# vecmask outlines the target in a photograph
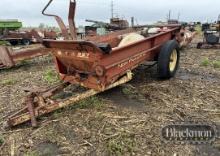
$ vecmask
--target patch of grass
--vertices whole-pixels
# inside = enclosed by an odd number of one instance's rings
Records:
[[[96,112],[95,117],[97,121],[100,121],[104,119],[102,118],[104,118],[102,113],[100,112]]]
[[[117,138],[110,139],[107,143],[107,149],[109,154],[112,155],[118,155],[116,156],[124,155],[128,153],[132,154],[133,153],[135,148],[136,148],[136,144],[135,140],[134,135],[129,135],[125,133],[120,134]]]
[[[27,152],[26,154],[23,155],[26,156],[40,156],[38,152],[34,151],[29,151],[31,152]]]
[[[132,99],[135,99],[139,97],[139,93],[137,92],[136,88],[131,85],[124,85],[122,91],[122,93]]]
[[[216,61],[213,62],[213,67],[216,68],[220,68],[220,60]]]
[[[0,39],[0,45],[7,45],[9,43],[6,41],[1,41]]]
[[[89,109],[94,108],[98,110],[102,110],[100,109],[102,108],[104,104],[104,100],[103,99],[96,96],[92,96],[92,97],[87,98],[76,103],[77,104],[70,105],[70,106],[63,109],[60,109],[58,110],[54,113],[56,118],[57,116],[62,115],[63,111],[66,111],[75,109],[79,108],[77,109]]]
[[[102,109],[104,104],[104,100],[96,96],[91,96],[93,97],[90,97],[86,99],[80,101],[74,104],[69,106],[62,109],[59,109],[54,112],[53,115],[54,118],[58,118],[62,117],[65,112],[71,111],[77,109],[91,109],[93,108],[99,111],[100,110]],[[99,119],[103,119],[101,118],[103,117],[101,113],[97,112],[95,116],[95,118]]]
[[[220,68],[220,60],[212,61],[211,61],[207,58],[206,58],[202,60],[201,65],[202,66],[206,67],[211,66],[217,69],[218,68]]]
[[[55,110],[57,111],[53,112],[53,116],[56,120],[57,119],[63,116],[63,110],[65,109],[58,109],[60,110]]]
[[[209,59],[207,58],[206,58],[202,60],[201,65],[202,66],[206,67],[210,65],[211,63]]]
[[[131,85],[127,85],[127,84],[123,86],[122,93],[128,97],[128,98],[133,99],[137,99],[141,101],[141,99],[144,99],[143,95],[134,87]]]
[[[77,108],[83,109],[90,108],[95,108],[99,110],[101,109],[104,103],[103,99],[100,98],[96,96],[92,96],[92,97],[86,99],[79,102],[78,103]]]
[[[129,95],[133,95],[135,92],[135,90],[132,86],[128,85],[130,86],[123,87],[122,92],[124,93],[122,94]]]
[[[20,61],[21,66],[22,65],[25,65],[29,63],[29,61],[25,60],[24,60]]]
[[[2,136],[0,136],[0,147],[4,142],[4,140]]]
[[[13,85],[18,81],[14,79],[8,79],[6,80],[2,80],[0,83],[0,85],[5,85],[3,86],[9,85]]]
[[[51,69],[46,70],[43,74],[43,78],[46,82],[47,80],[47,83],[51,83],[49,84],[54,83],[61,81],[60,80],[58,74],[59,73],[57,73],[53,70]]]

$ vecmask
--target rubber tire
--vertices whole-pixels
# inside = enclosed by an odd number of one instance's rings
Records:
[[[197,49],[201,49],[203,45],[202,41],[201,43],[200,41],[197,45]]]
[[[170,40],[163,45],[159,54],[158,61],[158,74],[160,79],[169,79],[175,76],[177,70],[179,66],[180,54],[180,50],[178,42],[175,40]],[[170,57],[172,53],[176,48],[177,54],[177,61],[176,66],[174,70],[175,71],[170,71],[169,65],[170,63]]]
[[[9,43],[13,46],[15,46],[19,44],[20,43],[16,40],[10,40]]]
[[[213,34],[209,34],[206,36],[206,40],[208,44],[214,45],[218,43],[219,42],[219,38]]]
[[[26,46],[30,45],[31,43],[32,42],[28,39],[22,39],[21,43]]]

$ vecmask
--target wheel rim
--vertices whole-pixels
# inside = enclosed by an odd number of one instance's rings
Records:
[[[170,59],[169,68],[172,73],[175,69],[177,64],[177,57],[178,59],[177,54],[176,48],[175,51],[174,49],[170,56]]]
[[[24,45],[29,45],[31,43],[27,40],[25,40],[23,41]]]

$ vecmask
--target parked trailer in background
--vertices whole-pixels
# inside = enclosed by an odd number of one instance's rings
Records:
[[[22,22],[17,21],[19,20],[14,19],[10,20],[12,19],[5,20],[1,20],[0,18],[0,36],[4,34],[5,32],[6,34],[8,30],[9,31],[13,30],[14,31],[20,29],[22,26]]]
[[[22,28],[22,22],[20,22],[17,20],[0,20],[0,40],[9,42],[9,43],[13,46],[20,44],[24,45],[28,45],[32,43],[38,43],[42,41],[42,39],[56,39],[57,35],[55,31],[47,31],[45,30],[41,32],[38,32],[34,29],[33,29],[29,31],[19,31],[20,28]]]
[[[9,31],[8,34],[4,35],[3,36],[1,40],[7,41],[8,42],[13,46],[15,46],[19,44],[26,45],[26,46],[32,44],[35,38],[35,37],[32,31],[30,32],[26,31],[22,32],[18,31]]]
[[[21,27],[22,29],[22,22],[20,22],[17,20],[11,19],[13,20],[0,20],[0,40],[7,41],[13,45],[17,45],[19,42],[25,45],[29,44],[31,42],[31,38],[30,34],[29,34],[25,32],[19,33],[18,31]]]

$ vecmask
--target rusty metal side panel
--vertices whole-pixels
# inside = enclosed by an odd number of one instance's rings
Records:
[[[167,41],[172,39],[172,32],[165,32],[167,33],[162,33],[152,37],[144,39],[144,40],[136,42],[126,46],[114,49],[111,54],[107,55],[106,55],[100,60],[99,64],[107,68],[108,69],[121,63],[135,56],[136,55],[140,54],[145,51],[145,52],[155,47],[163,44]],[[150,59],[149,61],[151,61]]]
[[[160,48],[160,46],[156,46],[152,48],[145,51],[142,51],[141,53],[129,58],[125,60],[121,61],[121,63],[117,64],[116,64],[110,68],[106,71],[106,78],[105,83],[107,84],[111,83],[115,81],[121,76],[128,70],[132,70],[136,68],[138,66],[146,61],[154,61],[155,57],[159,54]]]
[[[146,61],[154,61],[157,57],[159,53],[161,46],[167,41],[172,39],[173,35],[173,31],[169,31],[167,32],[161,33],[152,37],[146,39],[142,41],[137,42],[121,48],[118,48],[115,50],[109,55],[105,55],[101,61],[100,60],[99,65],[105,67],[106,70],[105,77],[106,78],[104,84],[108,84],[113,82],[117,80],[117,78],[124,74],[127,70],[131,70],[135,68],[142,63]]]
[[[15,65],[15,61],[14,63],[12,56],[11,55],[11,49],[8,48],[4,46],[0,46],[0,66],[2,63],[2,66],[9,67],[11,67]]]

